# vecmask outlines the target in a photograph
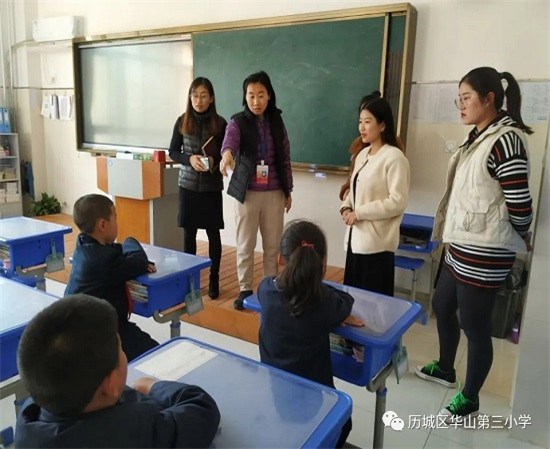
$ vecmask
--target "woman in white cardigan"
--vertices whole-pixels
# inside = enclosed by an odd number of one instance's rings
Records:
[[[344,284],[393,296],[394,282],[394,254],[399,244],[399,229],[402,217],[408,203],[410,178],[409,163],[397,144],[393,117],[389,103],[378,94],[371,101],[362,105],[359,117],[359,131],[365,148],[358,154],[351,178],[350,194],[345,199],[340,210],[344,222],[348,227],[346,239],[347,249]]]

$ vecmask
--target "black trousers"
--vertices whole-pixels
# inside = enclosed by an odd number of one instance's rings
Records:
[[[394,293],[394,284],[395,260],[393,252],[384,252],[372,254],[354,254],[348,243],[344,277],[344,284],[367,290],[384,294],[392,297]]]
[[[143,331],[133,322],[125,321],[127,322],[119,322],[119,334],[121,341],[122,348],[126,355],[129,362],[151,349],[159,345],[159,343],[153,339],[152,339],[150,335]]]
[[[346,441],[348,436],[352,429],[352,418],[350,417],[346,422],[342,428],[342,430],[338,440],[335,446],[335,448],[342,448]]]
[[[220,232],[218,228],[207,228],[206,231],[209,242],[209,257],[212,261],[210,272],[214,275],[218,275],[220,267],[222,251],[222,248]],[[196,255],[196,242],[197,228],[184,227],[183,229],[184,239],[184,252],[191,254]]]
[[[444,264],[436,288],[433,299],[433,309],[436,316],[440,348],[439,367],[447,371],[453,369],[460,337],[460,328],[463,329],[468,341],[467,350],[467,367],[465,384],[462,392],[468,399],[477,400],[480,391],[492,365],[493,357],[493,350],[491,334],[491,316],[498,289],[484,288],[475,286],[458,281],[453,275],[448,267]]]

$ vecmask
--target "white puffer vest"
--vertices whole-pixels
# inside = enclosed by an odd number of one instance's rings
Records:
[[[433,235],[434,240],[450,243],[466,244],[505,249],[516,252],[526,252],[526,246],[524,241],[511,225],[503,192],[498,181],[491,177],[487,167],[488,157],[497,140],[504,134],[510,131],[515,132],[521,139],[525,148],[528,148],[524,133],[517,128],[509,126],[496,126],[485,131],[482,136],[468,147],[463,147],[450,159],[447,177],[447,188],[438,208]]]

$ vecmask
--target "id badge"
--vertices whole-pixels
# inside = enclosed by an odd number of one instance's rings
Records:
[[[256,174],[256,180],[257,184],[261,184],[266,185],[268,184],[268,171],[269,169],[267,165],[259,164],[261,165],[257,165]]]

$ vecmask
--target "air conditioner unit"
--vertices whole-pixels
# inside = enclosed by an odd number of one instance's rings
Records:
[[[60,17],[55,17],[38,19],[33,21],[33,39],[37,42],[45,42],[72,39],[76,37],[81,37],[84,35],[83,24],[83,18],[74,16],[64,16]]]

